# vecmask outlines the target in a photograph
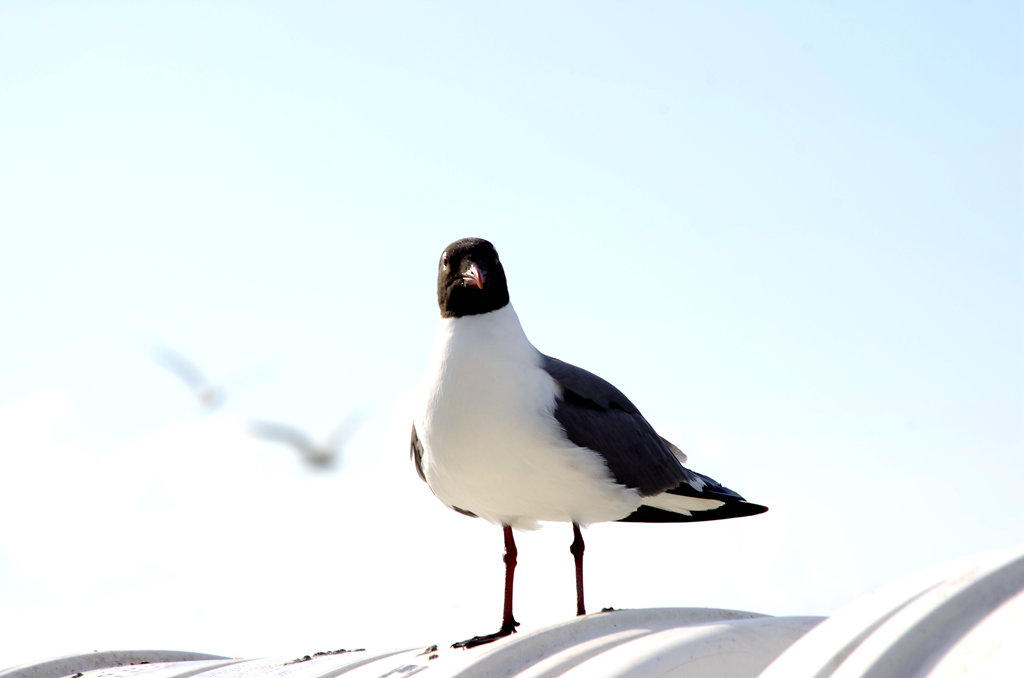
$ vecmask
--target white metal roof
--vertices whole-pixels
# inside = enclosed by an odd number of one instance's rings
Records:
[[[296,661],[278,658],[240,659],[171,651],[102,652],[54,659],[0,671],[0,678],[316,678],[400,677],[421,674],[425,678],[460,678],[518,676],[523,678],[580,677],[802,678],[1024,676],[1024,547],[972,557],[937,567],[892,584],[853,603],[827,620],[817,617],[778,617],[720,609],[662,608],[602,612],[512,636],[468,651],[432,647],[370,652],[362,651],[322,653]]]

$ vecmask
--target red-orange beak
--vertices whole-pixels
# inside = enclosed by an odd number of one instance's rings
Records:
[[[466,280],[468,283],[482,290],[484,285],[484,273],[475,263],[471,263],[469,270],[462,274],[462,279]]]

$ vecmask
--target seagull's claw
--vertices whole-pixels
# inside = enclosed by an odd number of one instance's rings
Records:
[[[452,644],[451,648],[469,648],[490,643],[500,638],[516,633],[516,627],[520,624],[512,619],[511,622],[503,623],[500,629],[496,632],[492,634],[481,636],[476,636],[472,638],[454,643]]]

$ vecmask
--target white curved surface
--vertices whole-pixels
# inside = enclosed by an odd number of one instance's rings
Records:
[[[936,567],[894,583],[851,604],[823,623],[819,617],[775,617],[731,610],[684,608],[621,610],[587,615],[545,628],[520,633],[468,651],[432,647],[372,653],[361,651],[322,654],[301,661],[274,659],[243,660],[192,653],[157,651],[113,652],[65,657],[0,671],[0,678],[313,678],[383,678],[422,674],[426,678],[491,678],[497,676],[591,678],[669,678],[673,676],[729,678],[931,678],[1024,676],[1024,551],[1024,547],[977,556]]]
[[[689,608],[656,608],[637,610],[625,610],[589,615],[526,634],[514,636],[474,652],[448,651],[441,653],[426,675],[460,678],[481,678],[499,675],[513,675],[535,678],[554,676],[669,676],[676,675],[755,676],[781,652],[821,621],[819,617],[776,618],[752,613],[726,610]]]
[[[976,667],[985,674],[975,671],[975,675],[1012,676],[1024,674],[1024,643],[1020,640],[1024,627],[1024,593],[1019,593],[996,609],[952,647],[931,672],[933,678],[950,678],[970,675],[966,669]]]
[[[751,678],[802,635],[822,621],[817,617],[776,618],[749,612],[691,608],[658,608],[597,613],[499,640],[492,644],[468,650],[421,648],[381,653],[353,652],[315,656],[306,661],[271,659],[212,659],[205,655],[142,653],[104,653],[59,659],[23,667],[0,674],[0,678],[140,678],[181,678],[197,676],[204,678],[349,678],[421,675],[444,678],[478,678],[515,675],[530,678],[557,676],[731,676]],[[101,660],[101,655],[125,655]]]
[[[854,603],[836,614],[787,650],[762,674],[761,678],[820,678],[882,677],[906,678],[945,675],[1024,675],[1024,668],[1019,665],[1014,673],[997,673],[1008,657],[1020,654],[1014,647],[1020,636],[1020,598],[1024,593],[1024,549],[1018,548],[961,559],[899,581]]]
[[[226,657],[193,652],[158,650],[135,650],[133,651],[105,651],[61,656],[40,662],[31,663],[0,670],[0,678],[58,678],[88,671],[135,665],[142,666],[160,663],[170,663],[181,664],[187,662],[188,669],[213,667],[236,661]]]

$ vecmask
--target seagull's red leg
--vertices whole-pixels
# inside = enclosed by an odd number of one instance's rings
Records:
[[[505,578],[503,616],[501,628],[495,633],[483,636],[478,636],[452,644],[452,648],[467,648],[488,643],[516,632],[516,627],[520,624],[513,619],[513,590],[514,572],[517,561],[517,549],[513,537],[512,528],[508,525],[503,525],[505,551],[504,552],[503,561],[505,565]]]
[[[584,600],[583,573],[583,556],[585,547],[580,528],[578,523],[573,522],[573,527],[574,539],[570,547],[570,551],[574,557],[575,564],[577,606],[577,615],[581,616],[586,614]]]
[[[514,572],[517,562],[517,549],[515,544],[511,526],[503,525],[505,551],[504,552],[503,561],[505,565],[505,581],[502,629],[506,634],[515,632],[515,628],[518,624],[513,617],[513,584]]]

